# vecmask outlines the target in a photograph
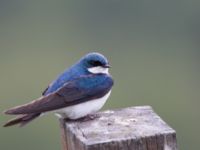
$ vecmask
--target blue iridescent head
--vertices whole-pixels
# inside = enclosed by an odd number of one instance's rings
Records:
[[[87,54],[83,57],[81,58],[80,63],[81,65],[82,63],[82,67],[86,68],[89,72],[97,74],[95,73],[108,73],[108,70],[110,67],[109,63],[106,57],[99,53],[93,52],[88,54]]]

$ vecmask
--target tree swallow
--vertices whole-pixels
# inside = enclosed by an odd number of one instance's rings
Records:
[[[18,124],[22,127],[34,119],[40,116],[45,113],[50,111],[56,113],[60,117],[75,120],[86,116],[100,110],[110,95],[113,84],[113,80],[108,71],[110,67],[108,60],[101,54],[97,53],[89,53],[83,57],[75,64],[65,71],[54,80],[43,93],[41,97],[29,103],[12,108],[5,111],[5,114],[14,115],[19,115],[18,117],[11,120],[6,123],[4,127],[10,126]]]

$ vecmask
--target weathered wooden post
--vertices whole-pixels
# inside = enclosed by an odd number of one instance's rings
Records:
[[[150,106],[143,106],[139,107],[132,107],[123,109],[115,110],[110,110],[102,112],[96,113],[100,116],[93,120],[87,121],[75,121],[65,122],[64,120],[60,120],[61,126],[61,130],[63,146],[63,150],[177,150],[176,134],[175,130],[171,128],[154,112]]]

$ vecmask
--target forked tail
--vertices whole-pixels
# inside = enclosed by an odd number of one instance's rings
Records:
[[[36,118],[40,116],[40,113],[32,113],[34,114],[29,114],[21,115],[9,121],[5,124],[4,123],[4,127],[5,127],[11,126],[19,124],[20,126],[21,127],[25,125]]]

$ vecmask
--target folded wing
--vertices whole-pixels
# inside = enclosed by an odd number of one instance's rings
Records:
[[[103,75],[99,74],[101,75],[91,75],[83,76],[72,81],[68,82],[61,88],[57,90],[57,91],[46,96],[42,96],[42,97],[29,103],[9,109],[4,113],[8,114],[23,114],[40,113],[54,110],[84,102],[98,98],[99,98],[105,95],[111,88],[113,84],[113,81],[111,77],[107,75]]]

